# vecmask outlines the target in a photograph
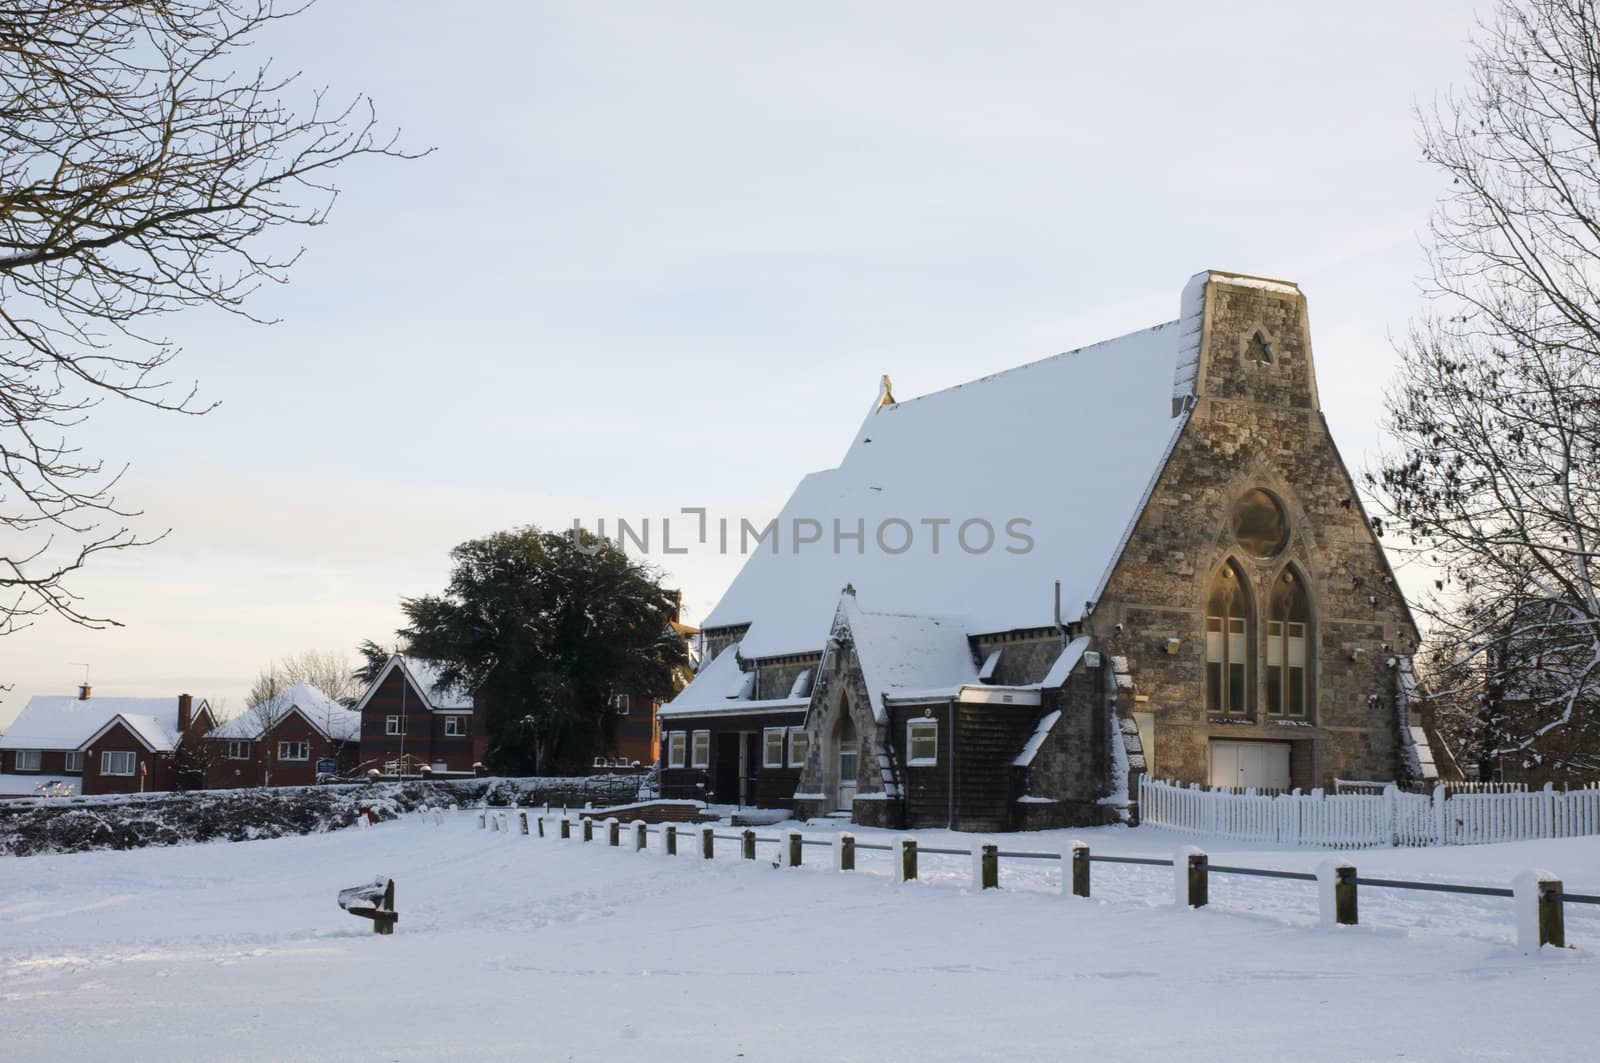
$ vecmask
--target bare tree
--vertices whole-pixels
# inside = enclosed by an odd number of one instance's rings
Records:
[[[1592,0],[1524,0],[1504,3],[1476,39],[1470,87],[1423,114],[1422,151],[1452,181],[1432,223],[1431,312],[1413,327],[1398,380],[1387,401],[1387,426],[1396,443],[1372,478],[1383,525],[1402,534],[1438,577],[1421,609],[1431,620],[1432,674],[1448,704],[1475,707],[1471,735],[1484,764],[1509,763],[1562,776],[1600,771],[1600,553],[1600,82],[1600,27]]]
[[[0,635],[49,612],[92,628],[116,622],[86,611],[67,580],[97,554],[152,542],[128,526],[135,515],[113,493],[122,471],[73,444],[74,431],[94,407],[111,395],[163,410],[199,415],[209,409],[192,387],[174,387],[166,372],[178,348],[150,325],[163,314],[208,305],[247,316],[246,299],[262,282],[283,281],[298,252],[277,253],[266,240],[276,228],[322,225],[335,198],[331,170],[357,156],[403,156],[392,136],[380,133],[369,101],[362,97],[335,106],[322,91],[301,91],[296,78],[249,58],[253,39],[264,27],[304,11],[305,3],[253,0],[0,0],[0,529]],[[284,100],[293,92],[304,97],[299,111]]]
[[[308,650],[286,656],[264,667],[259,673],[245,701],[252,709],[297,683],[307,682],[337,702],[360,696],[365,686],[357,677],[347,656],[336,650]]]

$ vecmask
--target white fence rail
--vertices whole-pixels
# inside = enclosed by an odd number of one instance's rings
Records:
[[[1390,785],[1380,794],[1325,794],[1320,790],[1270,795],[1220,790],[1140,779],[1140,820],[1150,825],[1241,840],[1328,847],[1422,846],[1471,844],[1600,834],[1600,788],[1558,791],[1547,785],[1542,791],[1451,793],[1440,787],[1431,795],[1405,793]]]

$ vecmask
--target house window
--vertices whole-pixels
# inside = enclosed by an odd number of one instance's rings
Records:
[[[937,722],[932,719],[918,719],[907,722],[907,765],[912,766],[929,766],[936,765],[938,761],[938,731]]]
[[[41,767],[41,752],[36,750],[30,751],[17,751],[14,756],[14,770],[21,772],[30,772],[39,771]]]
[[[625,716],[629,714],[631,706],[631,699],[629,695],[625,694],[619,694],[611,696],[610,705],[616,714]]]
[[[279,741],[278,746],[278,761],[304,761],[309,759],[309,749],[307,741]]]
[[[691,760],[691,767],[698,769],[706,769],[709,765],[710,739],[710,731],[694,731],[692,735]]]
[[[764,733],[764,745],[763,768],[781,768],[785,766],[785,750],[786,728],[765,728]]]
[[[228,760],[249,760],[251,755],[251,741],[231,740],[228,743]]]
[[[131,776],[135,774],[136,760],[136,754],[131,751],[102,751],[100,773],[106,776]]]
[[[809,734],[803,727],[794,727],[789,729],[789,767],[804,768],[809,751]]]
[[[386,717],[385,726],[385,734],[391,736],[402,736],[407,734],[407,721],[404,715],[391,715]]]
[[[1251,607],[1242,572],[1229,560],[1215,579],[1208,601],[1205,623],[1206,698],[1207,711],[1214,714],[1244,715],[1250,710],[1249,680],[1252,670],[1250,649]]]
[[[684,768],[686,764],[686,733],[679,731],[668,733],[668,768]]]
[[[469,718],[462,716],[446,716],[444,727],[444,734],[448,737],[461,737],[468,735],[468,728]]]
[[[1268,715],[1304,719],[1310,703],[1308,657],[1309,604],[1302,581],[1293,569],[1286,569],[1274,583],[1267,626],[1266,679],[1266,706]]]
[[[83,762],[84,754],[80,751],[73,751],[64,754],[64,763],[63,770],[66,772],[77,773],[81,773],[83,769]]]

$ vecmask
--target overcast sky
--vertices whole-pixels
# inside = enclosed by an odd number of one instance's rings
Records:
[[[198,694],[236,713],[258,667],[281,654],[393,639],[400,597],[441,590],[452,544],[507,526],[672,515],[683,505],[765,520],[805,472],[838,462],[887,371],[901,399],[1173,318],[1185,279],[1208,266],[1296,280],[1308,294],[1321,399],[1339,445],[1357,472],[1380,443],[1375,424],[1397,337],[1418,308],[1422,231],[1441,182],[1419,159],[1413,108],[1462,79],[1475,9],[1463,0],[1348,0],[1340,4],[1227,3],[480,3],[454,7],[387,0],[326,0],[264,42],[279,63],[338,93],[369,92],[409,147],[437,149],[421,162],[357,164],[339,172],[343,193],[327,227],[301,234],[307,249],[288,286],[261,292],[254,311],[282,322],[266,328],[201,312],[166,322],[185,349],[176,371],[222,405],[203,419],[105,407],[82,438],[107,459],[133,463],[120,495],[145,510],[144,531],[173,530],[159,546],[98,561],[73,587],[126,628],[89,633],[52,618],[0,642],[1,726],[34,694],[71,692],[87,664],[100,694]],[[740,560],[699,551],[658,560],[685,593],[690,622],[708,613]]]

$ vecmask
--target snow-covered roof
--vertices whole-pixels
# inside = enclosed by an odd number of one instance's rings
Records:
[[[131,697],[94,697],[82,699],[75,695],[36,695],[30,699],[0,740],[0,749],[76,750],[118,718],[152,750],[169,751],[176,748],[178,733],[178,697],[139,698]],[[196,698],[192,710],[197,714],[205,709],[205,701]]]
[[[907,692],[950,691],[953,695],[961,686],[978,683],[978,670],[974,663],[967,635],[958,622],[949,618],[873,612],[860,608],[854,595],[844,594],[840,598],[837,617],[849,627],[875,719],[883,720],[885,712],[884,699]]]
[[[361,718],[360,713],[342,705],[311,684],[302,682],[293,685],[257,706],[221,724],[208,733],[207,738],[233,740],[258,740],[262,738],[264,725],[276,723],[291,713],[297,712],[322,735],[332,741],[354,741],[359,739]]]
[[[974,634],[1053,625],[1053,582],[1060,580],[1069,619],[1096,595],[1185,418],[1173,416],[1172,386],[1182,330],[1175,321],[907,401],[874,407],[839,467],[805,476],[777,520],[778,548],[751,545],[751,557],[701,627],[709,629],[749,624],[740,652],[748,659],[817,651],[825,639],[841,588],[850,583],[875,610],[945,618]],[[845,537],[864,529],[863,546],[846,537],[835,550],[835,522]],[[991,546],[983,524],[969,525],[964,546],[958,536],[966,521],[986,521],[994,536]],[[797,524],[805,537],[820,533],[820,542],[798,545]]]
[[[352,710],[358,717],[372,697],[393,670],[397,668],[404,669],[413,687],[421,693],[431,711],[471,711],[475,705],[471,694],[452,686],[444,686],[439,677],[442,667],[434,662],[397,653],[391,656]]]
[[[701,715],[709,713],[778,711],[804,709],[810,699],[799,695],[781,699],[756,700],[749,698],[752,676],[739,667],[739,644],[733,644],[705,663],[689,684],[668,704],[658,709],[658,719],[680,715]]]

